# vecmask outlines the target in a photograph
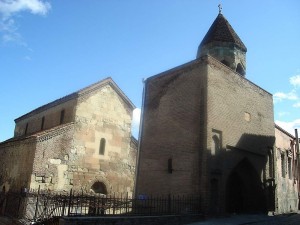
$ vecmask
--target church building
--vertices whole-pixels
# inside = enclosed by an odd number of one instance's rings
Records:
[[[279,211],[278,200],[280,194],[276,189],[276,178],[275,173],[280,172],[275,167],[279,165],[275,164],[275,130],[272,94],[252,82],[246,78],[246,47],[220,10],[215,20],[199,45],[196,59],[187,63],[153,76],[145,80],[140,137],[140,144],[137,169],[136,196],[175,195],[198,196],[202,199],[200,203],[203,212],[210,214]],[[298,206],[296,177],[292,174],[289,183],[290,189],[286,191],[286,196],[293,198],[293,203],[284,209],[280,208],[281,212],[289,210],[294,212]],[[291,147],[281,148],[282,154],[286,153]],[[285,140],[289,141],[294,138],[290,134]],[[295,158],[291,158],[295,170]],[[280,134],[283,130],[277,130]],[[286,198],[282,195],[280,199]]]
[[[13,138],[0,143],[0,190],[16,192],[24,191],[29,189],[47,191],[54,193],[68,193],[71,189],[76,192],[110,194],[127,194],[131,196],[133,192],[137,147],[137,140],[131,134],[132,113],[135,106],[111,78],[107,78],[92,85],[42,106],[16,119],[15,133]]]

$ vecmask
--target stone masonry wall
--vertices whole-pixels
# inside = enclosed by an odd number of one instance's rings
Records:
[[[295,157],[288,152],[291,150],[293,150],[291,144],[291,140],[293,140],[293,136],[289,135],[276,127],[275,132],[276,139],[275,158],[275,165],[276,177],[275,175],[276,183],[276,191],[277,199],[276,212],[282,214],[280,213],[285,213],[296,212],[298,209],[298,194],[297,192],[298,180],[295,180],[294,174],[295,170]],[[289,174],[289,164],[288,160],[289,156],[291,161],[291,177]]]
[[[36,190],[40,187],[41,190],[58,191],[69,191],[73,186],[72,167],[68,166],[73,163],[77,160],[77,155],[72,153],[76,150],[74,150],[73,142],[74,130],[74,123],[69,123],[38,134],[36,148],[35,156],[33,164],[33,170],[31,175],[31,179],[30,188]]]
[[[16,140],[4,142],[0,143],[0,185],[1,191],[4,185],[6,191],[13,191],[20,192],[21,188],[28,187],[30,178],[32,171],[32,166],[34,157],[35,149],[35,137],[30,137],[32,138],[28,138],[21,140]]]
[[[89,191],[92,185],[96,182],[100,182],[104,184],[109,194],[118,194],[128,192],[131,196],[133,191],[135,167],[136,150],[132,150],[130,146],[131,138],[131,124],[132,110],[123,100],[109,84],[87,95],[81,97],[76,108],[74,147],[74,152],[77,156],[77,161],[68,165],[73,168],[73,182],[74,187],[79,187]],[[105,151],[103,156],[99,153],[100,146],[100,142],[103,137],[105,140]]]
[[[74,121],[74,111],[76,103],[76,99],[73,99],[68,101],[46,109],[42,111],[37,110],[37,112],[32,115],[26,117],[19,120],[16,120],[16,124],[14,134],[15,137],[25,135],[26,125],[27,127],[27,135],[41,131],[42,119],[44,116],[44,126],[43,130],[49,129],[54,127],[60,125],[60,121],[61,111],[64,110],[64,117],[63,124],[68,123]]]

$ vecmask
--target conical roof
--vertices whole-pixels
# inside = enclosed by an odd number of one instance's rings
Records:
[[[209,43],[217,41],[218,42],[226,42],[233,43],[242,50],[246,52],[247,50],[246,46],[244,44],[226,19],[222,14],[223,13],[219,13],[217,17],[211,26],[201,43],[200,46],[201,47]]]

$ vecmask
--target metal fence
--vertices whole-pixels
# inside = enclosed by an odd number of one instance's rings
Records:
[[[17,218],[21,218],[28,221],[47,221],[47,220],[64,216],[116,216],[116,215],[131,216],[168,215],[193,214],[200,214],[200,198],[196,196],[173,196],[169,195],[165,196],[140,196],[137,198],[133,198],[127,195],[111,195],[89,194],[81,192],[73,192],[72,189],[69,193],[63,194],[55,194],[48,192],[44,192],[40,191],[31,191],[24,193],[6,193],[4,198],[2,195],[2,205],[0,204],[0,208],[5,215],[11,216]]]

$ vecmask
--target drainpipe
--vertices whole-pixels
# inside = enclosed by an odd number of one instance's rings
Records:
[[[144,118],[144,114],[145,100],[145,96],[146,92],[145,87],[146,80],[144,78],[143,81],[143,86],[142,103],[140,119],[139,131],[138,140],[138,149],[136,159],[135,179],[135,183],[133,196],[136,198],[138,198],[137,193],[137,187],[139,171],[140,159],[140,150],[142,139],[142,134]]]

